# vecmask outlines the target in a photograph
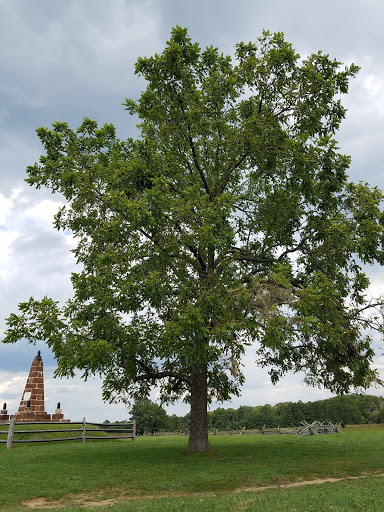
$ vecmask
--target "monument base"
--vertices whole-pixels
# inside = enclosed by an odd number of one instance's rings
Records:
[[[51,420],[51,415],[45,412],[36,412],[32,411],[30,412],[19,412],[14,415],[14,418],[15,416],[17,422],[50,422]],[[13,417],[12,415],[11,418]]]

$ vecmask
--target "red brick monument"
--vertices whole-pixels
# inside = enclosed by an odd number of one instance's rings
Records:
[[[25,422],[50,422],[55,421],[66,422],[71,420],[65,420],[59,405],[54,414],[50,415],[45,411],[44,396],[44,387],[43,364],[40,351],[38,353],[32,363],[27,381],[21,400],[18,412],[14,415],[16,417],[16,421]],[[0,414],[0,422],[10,421],[8,420],[13,417],[8,415],[6,409],[6,404],[4,404],[3,409]]]
[[[21,400],[18,412],[15,415],[17,421],[51,421],[51,415],[45,412],[44,397],[44,388],[43,365],[40,350],[32,363],[26,385]]]

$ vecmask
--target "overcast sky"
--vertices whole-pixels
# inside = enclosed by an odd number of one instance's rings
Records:
[[[145,84],[134,74],[134,64],[139,56],[148,56],[162,51],[172,28],[177,25],[188,27],[190,36],[203,47],[213,44],[225,53],[232,53],[235,42],[256,40],[262,30],[281,31],[302,56],[320,50],[347,64],[353,62],[362,68],[344,101],[349,111],[338,137],[341,151],[352,156],[350,176],[353,181],[363,180],[384,190],[384,32],[382,28],[384,5],[380,0],[258,0],[195,0],[191,2],[180,0],[27,0],[0,0],[0,338],[5,328],[5,317],[16,311],[18,302],[47,295],[62,301],[71,295],[70,274],[75,268],[71,252],[71,238],[53,230],[52,219],[62,199],[46,191],[33,189],[25,183],[26,167],[37,161],[42,150],[34,129],[40,126],[49,126],[55,121],[67,121],[75,129],[85,116],[103,123],[114,122],[120,137],[136,136],[135,122],[121,105],[126,97],[137,98]],[[128,413],[124,406],[104,404],[101,399],[100,382],[96,379],[83,383],[80,378],[57,380],[52,378],[56,362],[44,342],[35,347],[21,341],[14,345],[0,344],[0,406],[6,401],[11,414],[17,410],[31,363],[38,349],[42,350],[45,372],[46,411],[52,414],[59,400],[66,417],[76,420],[85,416],[90,420],[127,419]],[[288,376],[276,386],[271,386],[267,374],[253,366],[253,352],[248,352],[245,361],[246,382],[241,397],[222,406],[257,405],[284,401],[313,400],[331,396],[329,392],[304,386],[300,376]],[[370,270],[372,293],[379,293],[384,281],[384,271],[376,267]],[[376,337],[374,345],[377,352],[375,364],[384,379],[383,343]],[[189,409],[182,403],[168,411],[184,415]],[[368,391],[384,395],[384,389]]]

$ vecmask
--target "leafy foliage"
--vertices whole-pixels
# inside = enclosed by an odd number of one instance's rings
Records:
[[[167,413],[162,407],[148,399],[144,399],[134,403],[131,409],[131,420],[136,420],[136,425],[137,433],[142,435],[144,434],[153,433],[160,430],[165,430],[167,427]]]

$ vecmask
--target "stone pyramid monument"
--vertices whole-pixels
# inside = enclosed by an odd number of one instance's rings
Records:
[[[59,404],[54,414],[49,414],[45,411],[44,396],[44,386],[43,363],[40,350],[37,355],[33,360],[18,411],[15,415],[17,422],[69,422],[70,420],[64,418]],[[4,403],[3,408],[0,412],[0,423],[8,421],[14,416],[9,416],[6,407],[6,403]]]
[[[37,355],[33,360],[25,388],[21,400],[18,412],[15,415],[17,421],[51,421],[51,415],[45,412],[44,397],[44,388],[43,363],[40,351],[38,351]]]

